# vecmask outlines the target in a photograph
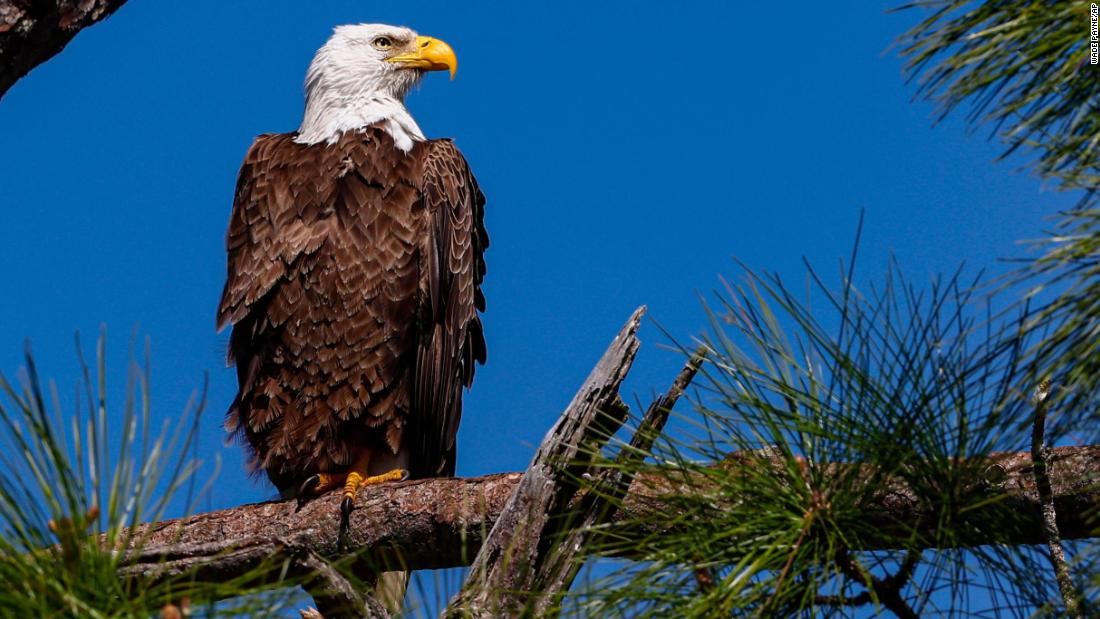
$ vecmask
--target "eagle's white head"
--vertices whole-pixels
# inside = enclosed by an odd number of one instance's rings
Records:
[[[400,149],[408,151],[415,140],[424,140],[424,136],[404,105],[404,97],[427,71],[450,70],[452,79],[457,68],[457,58],[449,45],[437,39],[418,35],[408,28],[378,24],[360,24],[337,27],[328,41],[318,51],[309,68],[305,82],[306,98],[305,113],[296,141],[309,144],[334,141],[344,132],[382,121]]]

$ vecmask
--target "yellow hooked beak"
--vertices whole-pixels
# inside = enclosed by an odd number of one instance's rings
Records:
[[[452,80],[457,70],[457,58],[452,48],[446,43],[441,40],[424,36],[417,36],[415,44],[417,49],[388,58],[387,61],[401,64],[403,68],[414,68],[428,71],[449,70]]]

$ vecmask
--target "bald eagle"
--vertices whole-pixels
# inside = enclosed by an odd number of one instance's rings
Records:
[[[405,94],[429,71],[457,69],[456,55],[448,44],[401,27],[365,24],[337,27],[307,70],[305,115],[297,132],[260,135],[252,144],[240,170],[227,236],[227,278],[217,312],[217,329],[232,325],[227,362],[236,365],[239,390],[227,414],[226,427],[248,448],[255,472],[263,471],[282,494],[304,501],[330,490],[342,489],[341,532],[345,534],[356,494],[364,486],[400,479],[454,475],[462,391],[472,383],[476,363],[485,362],[486,350],[479,313],[486,306],[481,290],[488,239],[483,224],[484,198],[465,159],[450,140],[426,138],[404,105]]]

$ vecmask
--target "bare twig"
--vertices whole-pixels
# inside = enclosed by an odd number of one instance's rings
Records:
[[[902,594],[901,590],[916,562],[912,554],[908,555],[905,562],[898,574],[884,579],[876,577],[865,570],[851,555],[847,550],[842,548],[838,553],[837,562],[843,572],[850,578],[863,584],[876,600],[901,619],[919,619],[919,615],[911,607]],[[903,578],[898,578],[901,574],[905,574]]]
[[[1048,471],[1045,443],[1045,430],[1050,384],[1044,381],[1036,390],[1033,400],[1035,407],[1035,415],[1032,432],[1031,455],[1035,480],[1042,516],[1042,530],[1049,552],[1049,556],[1066,610],[1067,615],[1076,619],[1083,618],[1080,602],[1081,597],[1075,586],[1066,560],[1059,530],[1052,486]]]
[[[920,551],[908,550],[897,572],[884,578],[871,580],[871,587],[853,596],[839,595],[815,595],[815,605],[856,607],[871,603],[874,599],[872,592],[881,599],[884,590],[890,599],[889,604],[894,604],[898,609],[893,611],[900,616],[911,616],[898,614],[915,612],[902,600],[903,605],[895,603],[902,589],[911,577],[921,555]],[[838,554],[838,563],[846,574],[860,583],[866,585],[868,581],[865,574],[856,567],[848,553],[844,551]]]
[[[870,603],[872,599],[869,591],[865,590],[854,596],[834,595],[816,595],[813,602],[817,605],[826,606],[835,606],[858,607]]]

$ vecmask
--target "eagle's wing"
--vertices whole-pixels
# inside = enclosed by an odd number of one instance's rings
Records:
[[[290,189],[293,185],[302,186],[301,179],[286,178],[296,171],[286,160],[294,153],[288,134],[266,134],[258,137],[248,151],[239,173],[232,212],[227,234],[228,274],[217,312],[217,327],[219,331],[229,324],[236,324],[248,315],[250,309],[286,276],[288,267],[299,254],[314,252],[324,241],[327,230],[320,220],[319,196],[314,195],[310,201],[291,195]]]
[[[455,465],[455,440],[461,414],[461,391],[472,383],[476,363],[485,363],[486,349],[479,312],[485,309],[485,301],[480,287],[485,273],[483,253],[489,242],[483,223],[484,198],[465,159],[450,140],[435,140],[426,158],[422,191],[430,222],[430,231],[422,279],[422,320],[413,385],[413,401],[410,433],[413,443],[412,473],[414,477],[454,475]]]

